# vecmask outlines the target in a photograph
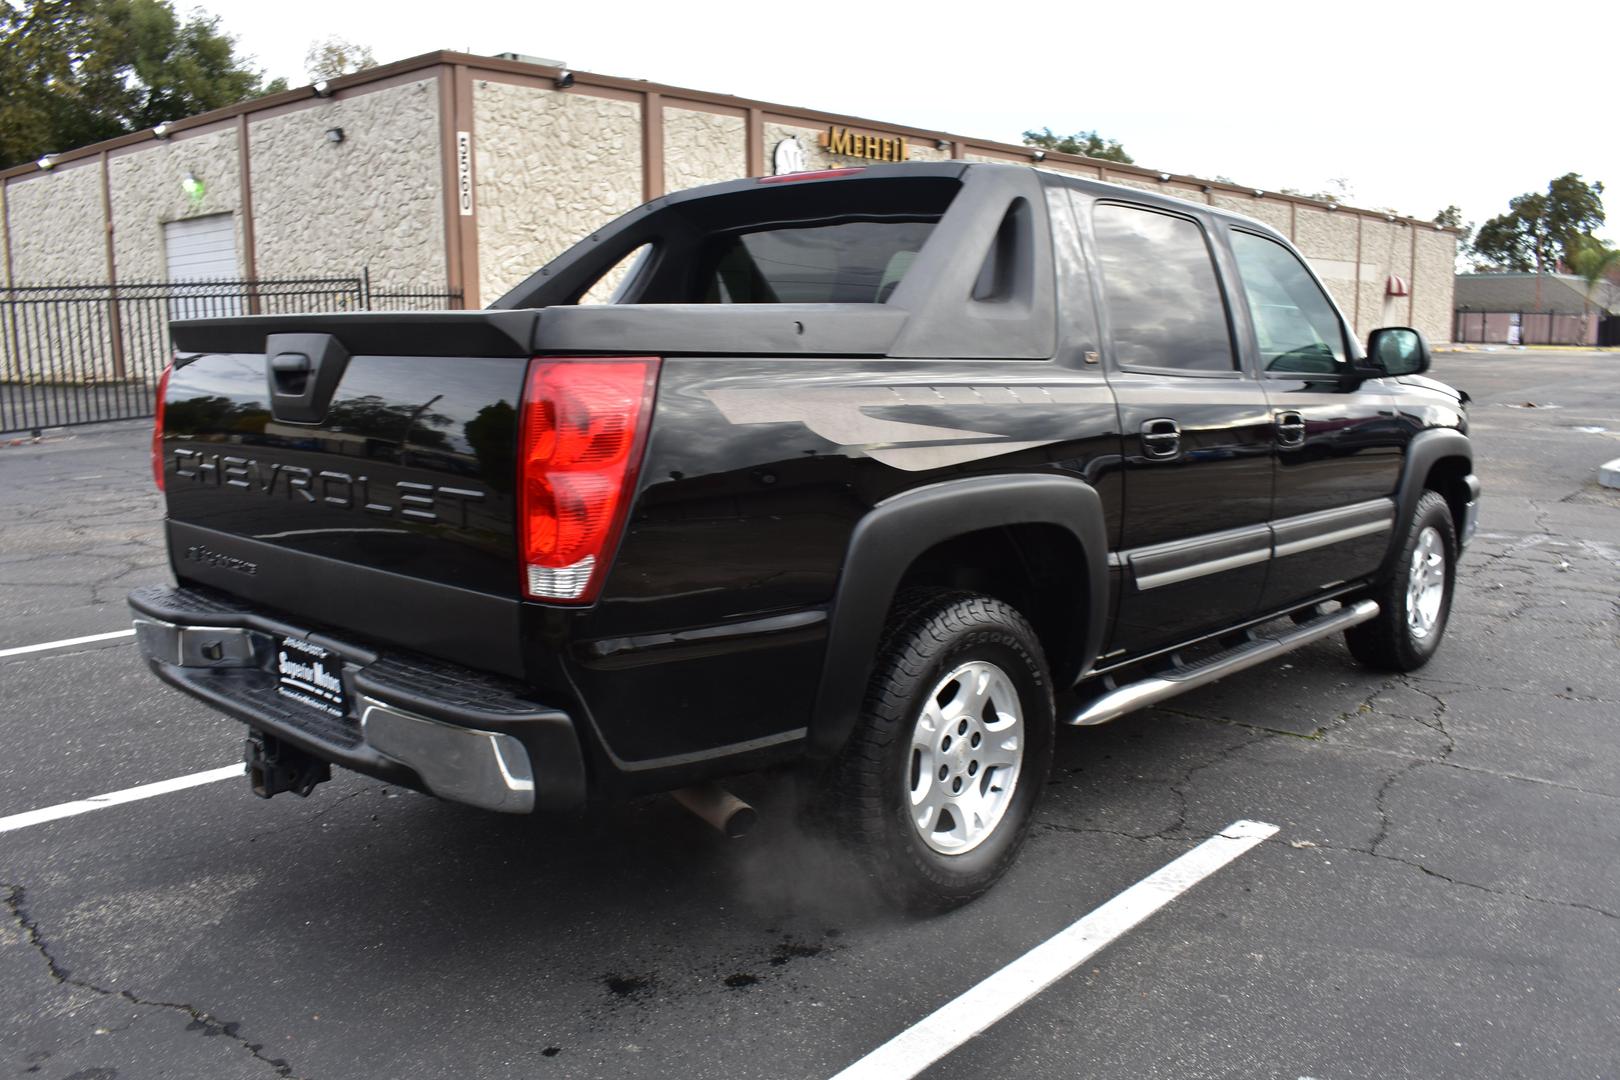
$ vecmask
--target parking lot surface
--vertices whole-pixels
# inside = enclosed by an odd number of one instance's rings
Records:
[[[760,828],[729,842],[666,800],[653,799],[571,823],[487,815],[341,772],[308,799],[255,800],[243,780],[211,782],[56,820],[0,827],[0,1074],[68,1080],[131,1078],[831,1077],[1236,820],[1279,827],[920,1075],[1155,1078],[1620,1077],[1620,495],[1597,485],[1598,464],[1620,455],[1620,355],[1508,352],[1443,354],[1434,374],[1469,391],[1484,499],[1480,534],[1463,561],[1448,639],[1431,665],[1409,678],[1367,672],[1334,639],[1101,728],[1061,731],[1055,773],[1022,860],[988,898],[945,917],[911,921],[883,912],[822,845],[794,829],[786,795],[762,777],[738,785],[763,813]],[[237,762],[244,730],[149,677],[126,636],[5,656],[5,650],[125,629],[127,589],[168,578],[143,424],[78,429],[0,451],[0,819]]]

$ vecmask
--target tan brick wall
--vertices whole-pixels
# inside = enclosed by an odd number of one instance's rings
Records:
[[[672,191],[745,177],[747,173],[746,121],[741,117],[669,106],[663,112],[664,132],[664,174],[666,191]]]
[[[171,221],[226,212],[234,213],[239,276],[246,275],[242,229],[237,132],[234,127],[212,133],[155,142],[109,159],[108,172],[115,263],[120,282],[154,282],[168,279],[163,224]],[[204,183],[204,196],[194,204],[182,190],[182,180],[189,172]]]
[[[373,283],[384,287],[439,286],[446,278],[443,179],[437,79],[427,79],[250,121],[249,130],[257,271],[260,277],[349,275],[369,266]],[[329,143],[324,132],[339,126],[345,131],[343,143]]]
[[[829,154],[819,141],[827,131],[826,126],[817,127],[776,123],[767,121],[762,126],[766,172],[772,171],[771,158],[776,144],[787,137],[797,137],[805,150],[805,170],[827,169],[877,163],[860,158]],[[939,149],[930,143],[907,139],[908,161],[942,161],[951,159],[951,149]],[[879,128],[852,129],[864,134],[873,134],[888,138],[894,137]]]
[[[258,273],[263,277],[350,274],[367,265],[379,286],[435,286],[447,276],[443,178],[448,154],[439,125],[440,81],[434,77],[297,106],[280,105],[249,120]],[[469,291],[487,302],[605,222],[638,204],[642,197],[642,122],[640,96],[578,85],[566,93],[537,78],[521,84],[491,71],[472,81],[476,218],[461,221],[475,231],[478,271]],[[1305,205],[1241,190],[1205,192],[1197,179],[1164,181],[1108,168],[1108,163],[1045,161],[1039,167],[1052,172],[1096,178],[1236,212],[1292,235],[1362,334],[1386,320],[1412,321],[1437,341],[1450,333],[1454,236]],[[239,252],[243,249],[236,129],[229,127],[119,151],[108,159],[114,247],[121,280],[160,278],[164,269],[162,224],[179,218],[224,212],[236,214]],[[8,216],[17,282],[58,280],[103,281],[107,277],[98,161],[91,160],[12,180],[0,195],[0,211]],[[730,179],[746,170],[747,136],[742,116],[694,107],[673,92],[664,97],[663,170],[668,191]],[[776,142],[795,135],[805,148],[808,169],[858,164],[860,159],[831,157],[818,142],[826,127],[781,106],[761,132],[767,167]],[[966,160],[1029,165],[1028,151],[980,143]],[[1384,278],[1394,272],[1412,280],[1415,299],[1384,305]],[[952,154],[929,137],[907,140],[911,160],[946,160]],[[205,180],[202,205],[190,205],[179,185],[187,171]],[[344,128],[342,144],[326,142],[326,129]],[[882,126],[858,129],[884,135]]]
[[[1157,181],[1125,174],[1115,173],[1108,173],[1104,178],[1106,182],[1126,187],[1162,194],[1168,194],[1164,185]]]
[[[474,83],[476,214],[481,303],[489,303],[585,235],[642,202],[641,109],[639,103],[535,87],[480,80]]]
[[[1211,204],[1219,208],[1248,217],[1268,225],[1286,237],[1290,232],[1291,223],[1290,204],[1284,200],[1259,198],[1217,190],[1211,194]]]
[[[1202,190],[1202,185],[1193,184],[1179,181],[1172,181],[1165,185],[1166,193],[1173,197],[1196,203],[1208,205],[1210,196]]]
[[[1416,231],[1416,264],[1413,269],[1413,307],[1411,324],[1433,342],[1449,342],[1453,333],[1456,241],[1454,234],[1421,228]]]
[[[1295,206],[1295,243],[1319,276],[1347,319],[1353,320],[1356,301],[1356,254],[1357,216],[1349,213],[1323,210],[1307,206]]]
[[[1387,325],[1405,325],[1407,317],[1407,301],[1403,298],[1394,298],[1386,305],[1386,279],[1392,273],[1411,281],[1411,230],[1396,223],[1362,217],[1361,221],[1362,239],[1361,279],[1359,284],[1360,308],[1356,331],[1363,339],[1370,330]]]
[[[949,148],[940,149],[931,144],[912,141],[908,141],[909,160],[934,162],[951,160],[951,152]]]
[[[1093,180],[1101,180],[1101,172],[1099,168],[1066,162],[1053,161],[1040,164],[1037,169],[1062,175],[1076,176]]]
[[[765,168],[768,173],[772,171],[771,157],[777,144],[788,137],[797,137],[804,150],[806,170],[835,168],[848,163],[845,159],[832,157],[818,141],[820,135],[824,132],[824,128],[786,125],[765,121],[762,125]]]
[[[7,207],[15,283],[19,285],[105,282],[107,278],[100,160],[93,158],[7,185]]]

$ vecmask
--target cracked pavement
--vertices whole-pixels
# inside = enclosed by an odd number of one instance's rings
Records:
[[[1106,899],[1239,817],[1276,823],[1281,831],[924,1074],[929,1077],[1510,1077],[1620,1078],[1620,495],[1596,486],[1597,464],[1620,454],[1620,355],[1442,354],[1435,374],[1470,391],[1484,497],[1480,534],[1464,560],[1447,641],[1428,668],[1401,678],[1360,669],[1336,638],[1101,728],[1062,731],[1047,796],[1021,861],[993,895],[951,916],[913,923],[885,914],[837,872],[837,855],[792,829],[785,794],[764,777],[737,785],[763,812],[758,831],[729,844],[662,799],[563,824],[489,816],[342,773],[308,799],[253,800],[242,783],[216,784],[0,836],[0,1075],[80,1080],[144,1077],[826,1077]],[[141,425],[112,425],[0,451],[8,514],[0,540],[1,647],[126,627],[123,591],[167,576]],[[122,640],[70,651],[0,660],[0,816],[216,766],[238,758],[242,729],[155,683]]]

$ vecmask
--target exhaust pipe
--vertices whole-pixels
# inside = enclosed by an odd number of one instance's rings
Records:
[[[736,839],[748,832],[758,820],[758,814],[751,806],[714,782],[674,790],[669,794],[679,804],[729,838]]]

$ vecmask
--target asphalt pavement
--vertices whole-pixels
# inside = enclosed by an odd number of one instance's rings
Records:
[[[1362,670],[1335,639],[1100,728],[1061,732],[1055,772],[1024,856],[991,896],[947,917],[910,921],[887,913],[839,870],[838,855],[793,828],[785,795],[760,778],[741,786],[763,811],[759,829],[730,843],[663,798],[564,823],[487,815],[342,772],[308,798],[253,799],[244,780],[211,783],[0,833],[0,1074],[69,1080],[149,1078],[829,1078],[1236,820],[1280,828],[927,1069],[924,1077],[1351,1078],[1435,1077],[1620,1078],[1620,495],[1597,485],[1598,464],[1620,455],[1620,355],[1504,351],[1441,355],[1435,374],[1469,391],[1484,496],[1480,535],[1463,561],[1451,624],[1438,658],[1409,678]],[[143,424],[62,431],[0,453],[0,819],[239,761],[243,728],[155,682],[125,637],[5,657],[5,649],[126,629],[125,591],[168,576]]]

